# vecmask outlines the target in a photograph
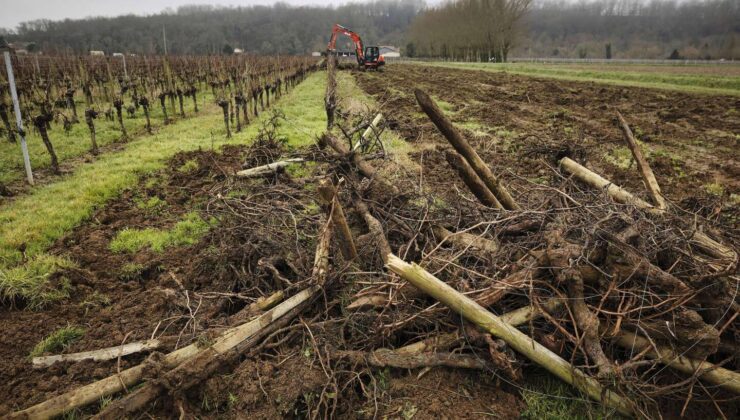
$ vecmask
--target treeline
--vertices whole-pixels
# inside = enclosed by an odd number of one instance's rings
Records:
[[[184,6],[173,12],[144,16],[129,15],[111,18],[93,18],[57,21],[41,20],[22,23],[10,39],[34,43],[43,51],[84,53],[90,50],[101,50],[107,53],[122,52],[145,54],[159,54],[164,52],[164,31],[166,35],[168,54],[212,54],[235,48],[241,48],[250,53],[273,54],[304,54],[325,49],[334,23],[340,23],[360,33],[366,41],[373,43],[400,45],[405,37],[405,30],[424,5],[423,0],[378,0],[364,3],[354,3],[336,7],[311,6],[294,7],[281,3],[269,6],[234,7]]]
[[[691,0],[679,2],[675,0],[591,0],[576,2],[561,0],[532,2],[528,0],[455,0],[426,10],[415,20],[409,31],[406,53],[413,55],[463,60],[506,60],[509,54],[519,57],[616,58],[641,58],[740,59],[740,2],[736,0]]]
[[[405,55],[475,60],[504,59],[511,57],[636,58],[713,58],[740,59],[740,0],[481,0],[452,0],[429,6],[422,0],[377,0],[334,7],[318,6],[295,7],[279,3],[272,6],[235,7],[189,6],[149,16],[127,16],[57,21],[40,20],[21,24],[8,39],[35,43],[41,51],[85,53],[90,50],[155,54],[164,52],[163,27],[166,32],[168,52],[174,54],[212,54],[239,48],[251,53],[274,54],[300,54],[325,50],[333,23],[340,23],[358,32],[368,44],[402,46]],[[350,49],[348,41],[340,38],[339,49]]]
[[[409,31],[406,53],[412,56],[420,56],[450,58],[456,60],[479,61],[506,61],[511,50],[523,30],[522,22],[530,7],[533,0],[457,0],[438,7],[427,9],[416,18]]]
[[[668,58],[672,55],[676,58],[703,59],[740,59],[740,0],[689,0],[685,1],[665,0],[602,0],[579,2],[557,0],[535,3],[526,18],[527,32],[519,41],[514,52],[516,56],[542,57],[607,58],[609,51],[612,58]]]

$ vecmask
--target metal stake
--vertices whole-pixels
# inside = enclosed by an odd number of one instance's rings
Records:
[[[17,130],[20,137],[20,141],[27,178],[29,184],[34,186],[34,181],[25,135],[23,128],[22,117],[15,82],[11,61],[10,51],[5,50],[3,53],[7,71],[10,90],[14,108],[16,118]]]

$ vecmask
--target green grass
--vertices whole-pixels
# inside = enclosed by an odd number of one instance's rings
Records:
[[[141,199],[136,200],[137,208],[148,211],[152,213],[158,213],[165,209],[168,205],[167,202],[161,199],[157,196],[149,198],[145,200]]]
[[[85,103],[78,101],[77,108],[80,122],[72,125],[71,130],[66,134],[61,123],[53,123],[49,135],[60,163],[75,157],[83,155],[89,151],[91,147],[89,130],[84,118]],[[8,183],[25,177],[20,142],[10,143],[4,137],[0,141],[0,183]],[[40,137],[34,128],[26,126],[27,140],[32,169],[46,168],[50,167],[50,157]],[[100,148],[120,140],[121,134],[117,120],[111,121],[107,120],[102,111],[95,121],[96,133],[96,140]],[[150,137],[145,130],[145,118],[141,107],[134,118],[128,118],[127,112],[123,109],[123,119],[129,138],[144,137]],[[153,130],[157,131],[168,126],[163,126],[163,115],[158,101],[153,101],[150,110],[150,118]],[[208,90],[198,94],[199,108],[212,113],[221,111],[211,104],[214,100],[209,88]],[[195,116],[192,100],[184,100],[186,119]],[[174,125],[180,124],[181,120],[177,120],[178,116],[173,116],[168,102],[168,116],[175,121]],[[71,111],[65,111],[71,117]],[[127,100],[127,106],[131,100]]]
[[[178,172],[183,173],[191,173],[196,171],[199,169],[199,165],[197,161],[194,159],[190,159],[177,169]]]
[[[20,298],[25,299],[28,307],[33,309],[41,307],[48,303],[69,297],[69,282],[65,279],[60,279],[60,284],[55,287],[49,285],[48,280],[51,274],[61,269],[74,267],[73,263],[67,259],[50,255],[40,254],[22,265],[6,269],[0,269],[0,303],[14,302]]]
[[[567,64],[504,63],[452,63],[432,62],[422,64],[427,65],[501,72],[565,80],[594,82],[619,85],[682,91],[686,92],[740,96],[740,77],[730,76],[662,73],[658,70],[652,71],[614,71],[604,70],[608,65],[601,65],[592,69],[585,69],[583,65],[572,67]]]
[[[558,420],[562,419],[587,420],[607,418],[601,410],[600,406],[581,395],[573,388],[551,375],[545,373],[532,375],[527,377],[528,384],[522,390],[522,397],[527,407],[520,413],[520,418],[528,420]],[[608,418],[616,418],[611,414]]]
[[[110,249],[114,252],[120,253],[124,252],[133,253],[145,248],[149,248],[156,253],[160,253],[167,248],[177,246],[189,246],[198,242],[202,236],[206,235],[212,224],[204,220],[195,212],[189,213],[171,229],[167,230],[154,229],[150,228],[144,229],[137,229],[127,228],[117,233],[117,234],[110,244]]]
[[[83,328],[72,326],[68,326],[59,329],[52,333],[37,344],[30,353],[30,357],[37,357],[42,355],[45,353],[58,353],[83,336],[85,332]]]
[[[225,140],[225,128],[217,107],[211,104],[197,116],[163,127],[155,135],[138,137],[126,144],[123,150],[102,155],[92,163],[79,166],[73,174],[61,177],[57,182],[35,188],[28,194],[9,202],[0,208],[0,278],[16,277],[16,270],[36,271],[36,286],[23,288],[13,296],[32,301],[45,301],[34,293],[39,290],[45,290],[47,277],[55,269],[52,265],[39,270],[24,268],[21,246],[25,246],[27,255],[33,262],[35,256],[42,255],[53,242],[90,217],[99,208],[126,189],[135,186],[142,176],[164,168],[168,158],[179,152],[232,144],[250,143],[257,133],[262,119],[270,113],[264,112],[240,133],[234,133],[231,139]],[[325,73],[315,73],[275,104],[284,112],[287,121],[280,127],[280,133],[288,138],[289,145],[310,145],[325,128],[325,114],[323,108],[323,97],[325,86]],[[6,289],[10,282],[0,283],[0,296],[7,296],[12,289]]]
[[[118,274],[118,278],[124,281],[129,281],[139,279],[141,275],[145,268],[142,264],[130,262],[123,265],[120,269]]]

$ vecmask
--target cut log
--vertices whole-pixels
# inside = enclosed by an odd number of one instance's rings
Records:
[[[451,167],[456,170],[459,176],[470,190],[482,204],[489,207],[503,209],[503,207],[494,194],[486,186],[470,165],[457,153],[448,149],[445,153],[446,160]]]
[[[720,367],[708,362],[685,357],[667,348],[659,347],[655,348],[648,339],[622,330],[617,337],[617,344],[621,347],[632,350],[633,354],[649,348],[653,350],[647,351],[646,356],[655,359],[660,360],[663,364],[681,372],[691,375],[695,375],[700,379],[734,392],[740,395],[740,373]]]
[[[237,172],[235,176],[242,178],[246,178],[257,177],[270,174],[281,171],[286,167],[292,164],[297,163],[305,162],[305,159],[301,158],[291,158],[293,159],[288,159],[248,169]]]
[[[466,159],[468,163],[486,186],[495,196],[504,208],[510,210],[518,210],[519,207],[510,194],[507,189],[493,173],[473,148],[445,115],[429,95],[419,89],[415,89],[415,94],[417,101],[422,109],[453,147]]]
[[[597,401],[601,401],[608,407],[628,416],[633,415],[633,409],[628,400],[613,392],[603,388],[599,382],[573,366],[565,360],[514,327],[501,321],[501,319],[488,311],[469,298],[463,295],[416,264],[409,264],[394,255],[388,255],[388,268],[419,288],[462,315],[468,320],[483,328],[491,334],[504,340],[510,347],[544,368],[567,383],[572,385]]]
[[[358,256],[352,233],[347,222],[343,208],[337,196],[336,188],[332,185],[331,181],[325,179],[320,182],[317,190],[325,205],[329,206],[331,210],[330,217],[337,233],[339,237],[340,248],[345,260],[354,260]]]
[[[153,350],[163,347],[165,344],[164,340],[154,339],[91,351],[67,354],[37,357],[32,358],[33,367],[38,368],[47,367],[59,362],[75,362],[87,360],[102,361],[109,360],[141,352]]]
[[[146,365],[142,364],[122,371],[117,374],[76,389],[10,415],[10,419],[43,418],[51,418],[60,415],[65,412],[96,402],[101,398],[121,391],[136,384],[141,380],[146,369]],[[221,337],[218,343],[232,343],[242,337],[248,337],[258,331],[261,325],[269,320],[278,318],[291,308],[305,299],[306,290],[253,321],[227,330]],[[171,369],[202,352],[203,350],[197,342],[166,355],[161,362],[162,368]]]
[[[446,241],[463,249],[471,247],[484,253],[495,254],[499,248],[497,243],[491,240],[487,239],[465,232],[458,232],[454,233],[439,225],[434,225],[432,229],[436,237],[441,241]]]
[[[628,146],[637,164],[641,176],[651,199],[658,209],[662,210],[666,208],[666,204],[661,192],[658,182],[651,168],[642,153],[641,149],[634,136],[628,124],[622,115],[617,110],[617,116],[619,120],[620,126]]]

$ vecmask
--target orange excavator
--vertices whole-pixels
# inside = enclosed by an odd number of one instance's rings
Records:
[[[378,70],[385,65],[385,59],[380,53],[379,47],[375,46],[364,47],[361,37],[358,34],[351,30],[338,24],[334,24],[332,31],[332,34],[327,48],[329,54],[336,54],[336,40],[338,34],[343,34],[351,38],[355,46],[355,52],[358,64],[361,70],[373,69]]]

